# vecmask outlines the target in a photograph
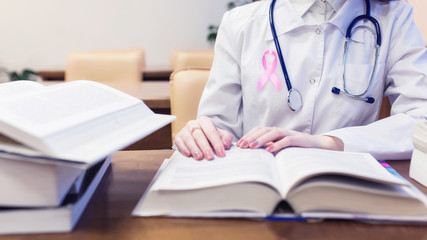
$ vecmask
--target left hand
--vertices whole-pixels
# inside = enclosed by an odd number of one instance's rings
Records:
[[[318,148],[341,151],[344,151],[344,144],[341,139],[333,136],[321,135],[312,135],[292,130],[274,127],[256,127],[240,138],[236,145],[242,148],[255,148],[266,147],[266,150],[270,152],[275,152],[284,148],[291,147]]]

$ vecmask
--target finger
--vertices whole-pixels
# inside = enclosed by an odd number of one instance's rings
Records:
[[[229,132],[225,130],[219,129],[218,128],[218,132],[220,136],[222,143],[225,149],[229,149],[232,145],[233,139],[234,141],[234,136]]]
[[[313,142],[312,136],[307,134],[299,133],[301,134],[290,135],[285,137],[266,148],[267,151],[271,152],[275,152],[285,148],[292,147],[303,147],[307,148],[311,147],[315,147],[315,145]]]
[[[214,158],[213,151],[207,137],[202,129],[203,128],[196,128],[191,134],[194,139],[195,142],[200,150],[202,155],[202,159],[204,158],[208,160],[212,160]]]
[[[194,131],[198,129],[200,130],[200,128],[195,120],[190,120],[192,121],[187,122],[186,126],[176,135],[178,135],[177,139],[183,141],[178,141],[176,144],[179,149],[188,149],[188,150],[193,158],[197,160],[202,160],[204,157],[193,135]]]
[[[274,127],[269,129],[269,131],[266,131],[261,134],[257,136],[256,140],[250,144],[251,149],[252,148],[257,148],[266,146],[271,144],[287,136],[292,134],[292,132],[288,131],[289,130]]]
[[[214,149],[216,155],[220,157],[224,157],[225,155],[225,149],[220,136],[219,129],[216,127],[211,119],[206,117],[201,117],[199,123],[201,127],[204,134],[209,142],[203,142],[203,147],[201,147],[201,149],[205,155],[212,154],[210,155],[209,155],[208,159],[213,159],[212,148]]]
[[[242,148],[247,148],[257,144],[256,140],[261,136],[262,136],[271,131],[271,128],[269,127],[257,127],[255,128],[246,134],[240,139],[242,140],[241,142],[238,146]]]
[[[182,154],[187,157],[191,157],[192,155],[190,150],[185,144],[183,140],[178,133],[175,138],[175,145],[178,151]]]
[[[249,142],[248,147],[251,148],[257,148],[262,147],[269,142],[276,141],[276,139],[280,138],[281,133],[279,129],[274,127],[264,127],[255,132],[250,136],[248,137],[247,141]]]
[[[246,142],[247,144],[247,137],[257,131],[259,131],[257,130],[261,127],[256,127],[252,129],[248,132],[249,133],[244,134],[238,141],[236,144],[236,146],[241,147],[243,144],[244,143]]]

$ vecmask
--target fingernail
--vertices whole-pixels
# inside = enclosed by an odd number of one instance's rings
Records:
[[[248,142],[244,140],[244,142],[243,140],[239,147],[245,148],[248,144]]]
[[[200,160],[204,157],[202,155],[199,151],[195,150],[197,151],[194,151],[192,155],[193,155],[193,158],[197,159],[195,160]]]
[[[216,149],[216,155],[220,157],[224,157],[224,152],[221,148],[217,148],[219,149]]]
[[[271,152],[275,149],[274,148],[273,146],[270,146],[265,149],[265,150],[269,152]]]
[[[251,148],[256,148],[258,144],[258,141],[254,141],[256,142],[252,142],[249,146]]]
[[[211,150],[206,150],[204,153],[204,155],[205,159],[210,160],[212,160],[214,158],[213,154]]]
[[[187,150],[182,153],[187,157],[191,157],[191,152]]]
[[[229,149],[231,144],[226,140],[224,140],[223,144],[225,149]],[[217,149],[216,151],[218,154],[219,149]]]

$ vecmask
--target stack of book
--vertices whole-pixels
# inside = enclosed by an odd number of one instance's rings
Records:
[[[427,187],[427,174],[426,176],[427,168],[427,121],[424,121],[417,124],[414,131],[413,136],[413,140],[414,148],[411,160],[410,169],[410,177]]]
[[[72,230],[78,221],[101,179],[104,174],[107,170],[110,163],[110,156],[92,166],[87,166],[71,163],[66,163],[52,159],[47,160],[36,160],[24,157],[18,157],[11,155],[1,154],[0,161],[0,190],[2,193],[0,197],[0,234],[59,232],[67,232]]]
[[[75,81],[46,87],[38,83],[29,81],[19,81],[0,84],[0,234],[56,232],[70,232],[75,226],[111,162],[110,155],[116,151],[122,149],[157,130],[174,120],[173,116],[154,113],[140,100],[99,83],[88,81]]]

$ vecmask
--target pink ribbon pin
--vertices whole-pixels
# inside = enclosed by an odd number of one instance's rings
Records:
[[[278,77],[274,72],[276,68],[277,64],[277,53],[271,50],[267,50],[264,54],[262,60],[263,67],[265,71],[257,83],[259,91],[260,90],[261,90],[269,79],[271,79],[271,81],[277,90],[278,91],[279,91],[281,87],[281,83]],[[271,55],[275,56],[271,64],[267,63],[266,55]]]

